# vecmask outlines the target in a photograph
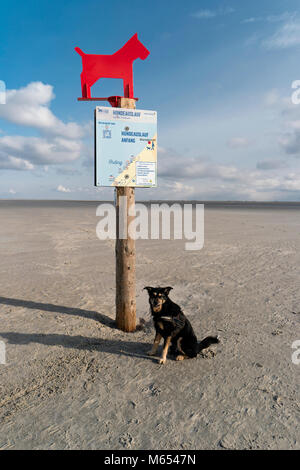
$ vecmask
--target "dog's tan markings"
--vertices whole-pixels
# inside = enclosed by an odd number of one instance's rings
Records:
[[[162,338],[162,336],[158,333],[157,333],[154,340],[154,343],[151,350],[148,353],[148,355],[152,356],[156,354],[158,347]]]
[[[182,361],[187,358],[187,357],[181,347],[182,338],[179,338],[177,341],[177,349],[183,354],[181,354],[176,357],[176,361]]]
[[[168,351],[171,341],[171,336],[170,336],[165,339],[164,347],[162,352],[162,356],[160,360],[159,359],[159,364],[164,364],[166,363],[166,359]]]
[[[162,307],[165,302],[165,300],[161,297],[159,295],[155,297],[157,297],[157,303],[154,307],[153,305],[153,311],[157,313],[161,311]]]
[[[176,361],[182,361],[186,359],[188,357],[184,355],[179,355],[176,357]]]
[[[165,329],[164,328],[163,323],[162,322],[158,322],[158,325],[161,330]]]

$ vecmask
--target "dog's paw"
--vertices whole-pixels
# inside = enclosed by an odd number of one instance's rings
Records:
[[[176,358],[176,361],[183,361],[185,358],[186,357],[182,355],[178,355]]]
[[[158,363],[161,365],[164,365],[166,363],[166,359],[159,359]]]

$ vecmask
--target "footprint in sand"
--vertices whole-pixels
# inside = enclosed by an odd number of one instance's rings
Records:
[[[128,433],[124,433],[119,439],[120,444],[125,448],[130,448],[132,446],[133,442],[133,437]]]

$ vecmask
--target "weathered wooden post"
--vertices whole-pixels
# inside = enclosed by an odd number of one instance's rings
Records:
[[[136,261],[135,240],[130,237],[128,231],[129,225],[135,216],[129,215],[129,211],[133,209],[135,205],[135,187],[116,187],[116,243],[115,247],[116,259],[116,324],[118,328],[126,332],[134,332],[136,328]],[[136,103],[135,99],[125,98],[120,98],[118,106],[131,109],[135,109]],[[120,222],[122,225],[122,230],[120,230]],[[120,216],[124,218],[120,221]],[[121,213],[120,210],[120,202],[121,204]]]
[[[129,226],[134,219],[135,195],[135,187],[156,187],[156,163],[157,141],[156,112],[137,111],[136,113],[128,112],[126,122],[122,123],[122,129],[115,125],[118,119],[105,108],[97,107],[95,113],[95,186],[115,186],[116,196],[116,243],[115,247],[116,259],[116,324],[118,328],[126,332],[135,331],[136,326],[135,240],[129,236]],[[81,75],[82,97],[77,99],[81,101],[102,101],[107,100],[113,108],[120,108],[135,109],[137,98],[134,98],[132,64],[138,58],[145,60],[149,54],[148,50],[139,40],[136,33],[117,53],[110,56],[106,55],[87,54],[76,46],[75,51],[81,56],[83,69]],[[122,78],[124,87],[124,97],[116,96],[111,96],[107,98],[91,98],[91,86],[101,77]],[[115,161],[111,156],[115,153],[118,158],[117,150],[112,151],[108,143],[116,143],[116,128],[118,128],[121,136],[133,134],[137,138],[138,148],[138,156],[131,155],[133,151],[132,143],[136,143],[135,138],[125,137],[117,141],[123,145],[128,144],[131,150],[128,155],[120,157]],[[98,145],[103,147],[107,159],[106,164],[102,161],[102,172],[98,172],[97,161],[97,151]],[[138,129],[135,133],[129,129],[142,114],[147,127],[146,131]],[[97,124],[99,120],[100,127],[97,134]],[[117,110],[116,114],[122,114],[122,110]],[[100,113],[97,122],[97,109]],[[134,119],[128,120],[130,115]],[[116,174],[115,169],[120,173]]]

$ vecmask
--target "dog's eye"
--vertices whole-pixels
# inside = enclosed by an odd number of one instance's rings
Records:
[[[163,294],[158,294],[159,297],[163,296],[161,295]]]

